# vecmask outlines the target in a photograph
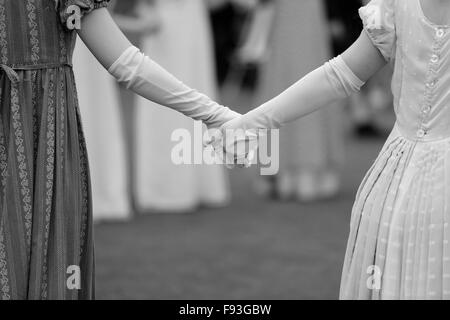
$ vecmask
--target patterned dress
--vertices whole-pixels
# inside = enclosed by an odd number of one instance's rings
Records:
[[[360,10],[366,33],[385,58],[394,66],[392,89],[394,96],[394,106],[397,120],[394,128],[379,156],[366,176],[358,192],[352,214],[350,235],[345,260],[341,288],[341,299],[450,299],[450,90],[450,25],[438,25],[429,20],[423,12],[420,0],[374,0]]]
[[[0,299],[92,299],[94,294],[94,261],[89,171],[85,144],[80,119],[75,84],[71,64],[76,33],[72,28],[74,11],[80,11],[78,17],[100,7],[106,6],[107,1],[82,0],[0,0],[0,205]]]

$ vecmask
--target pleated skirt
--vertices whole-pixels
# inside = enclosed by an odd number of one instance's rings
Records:
[[[13,83],[4,72],[0,72],[0,279],[0,299],[90,299],[94,297],[94,261],[89,171],[86,148],[82,130],[72,69],[68,65],[55,68],[17,71],[20,81]]]
[[[358,191],[352,213],[349,236],[342,277],[340,299],[433,299],[450,299],[450,231],[449,227],[450,213],[450,138],[431,142],[421,142],[403,137],[396,125],[378,157],[364,179]]]

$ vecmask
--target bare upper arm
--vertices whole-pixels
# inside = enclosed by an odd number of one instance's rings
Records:
[[[387,63],[380,51],[374,46],[372,42],[369,38],[367,34],[363,31],[359,37],[342,55],[342,57],[351,70],[353,71],[358,78],[365,82],[368,80]]]
[[[83,17],[81,23],[81,29],[77,31],[79,36],[89,49],[104,67],[107,69],[115,62],[126,49],[132,45],[116,24],[106,8],[101,8],[93,11],[89,14]]]

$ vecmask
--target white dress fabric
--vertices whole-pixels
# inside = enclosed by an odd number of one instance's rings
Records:
[[[375,45],[394,68],[392,87],[396,117],[395,127],[375,162],[360,186],[352,212],[350,232],[341,285],[341,299],[450,299],[450,231],[449,227],[450,213],[450,95],[450,26],[433,24],[424,14],[419,0],[374,0],[360,10],[366,32]]]
[[[93,212],[94,220],[123,220],[128,218],[130,214],[129,196],[127,191],[125,142],[119,107],[119,98],[115,80],[100,64],[79,38],[74,51],[73,61],[81,114],[85,133],[90,164],[93,202]]]
[[[330,58],[331,51],[328,45],[329,36],[327,31],[323,0],[304,0],[300,1],[284,0],[276,0],[274,25],[270,40],[270,53],[262,71],[261,84],[258,95],[260,103],[264,103],[286,89],[317,66],[322,64]],[[287,125],[280,133],[280,174],[292,176],[307,172],[315,173],[339,169],[343,163],[344,155],[342,124],[340,116],[342,109],[340,104],[333,105]]]
[[[224,206],[229,200],[229,185],[223,167],[207,165],[177,165],[172,162],[171,153],[177,142],[171,141],[171,136],[174,130],[184,128],[192,134],[192,154],[194,150],[194,143],[201,151],[201,139],[197,135],[194,142],[194,121],[172,110],[165,108],[138,97],[137,108],[137,129],[136,197],[137,205],[142,212],[169,212],[177,213],[195,210],[199,205],[214,206]],[[212,98],[216,97],[216,90],[210,30],[206,8],[203,0],[161,0],[155,2],[155,10],[158,10],[162,23],[161,28],[157,34],[146,37],[142,42],[143,51],[186,84],[206,94]]]

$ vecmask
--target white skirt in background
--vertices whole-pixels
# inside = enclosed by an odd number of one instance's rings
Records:
[[[137,205],[142,212],[186,212],[194,210],[199,206],[222,206],[228,203],[230,195],[227,177],[222,167],[203,165],[176,165],[172,162],[171,153],[176,143],[171,141],[171,136],[174,130],[184,128],[193,134],[194,121],[178,113],[143,99],[139,98],[137,104],[137,134],[136,181]],[[162,25],[159,33],[143,39],[142,44],[143,51],[186,84],[214,98],[216,94],[216,86],[210,28],[206,8],[203,0],[161,0],[156,2],[156,7],[161,17]]]
[[[93,201],[93,212],[94,220],[122,220],[128,218],[130,214],[129,195],[128,196],[126,173],[125,140],[120,115],[118,90],[114,79],[99,63],[79,38],[74,51],[73,62],[83,126],[86,138],[90,166]]]

